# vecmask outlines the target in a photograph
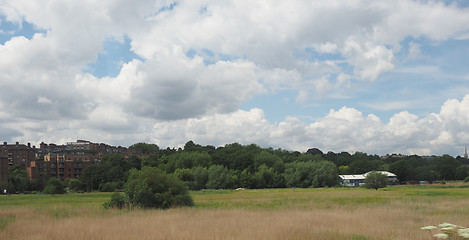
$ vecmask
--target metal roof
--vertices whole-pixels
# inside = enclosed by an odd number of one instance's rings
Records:
[[[338,176],[344,180],[361,180],[365,179],[365,175],[361,174],[356,174],[358,175],[340,175]]]

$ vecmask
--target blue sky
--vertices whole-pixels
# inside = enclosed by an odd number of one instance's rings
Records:
[[[64,3],[46,0],[40,3],[20,1],[0,1],[0,123],[0,134],[8,141],[60,143],[80,139],[127,146],[136,142],[152,142],[164,147],[177,147],[192,139],[196,143],[218,146],[233,142],[302,151],[315,147],[325,151],[357,151],[380,154],[394,153],[427,155],[448,153],[459,156],[469,142],[469,34],[469,4],[465,1],[420,1],[404,0],[388,2],[363,0],[351,2],[333,1],[245,2],[234,1],[216,2],[199,0],[193,1],[161,1],[86,3],[77,0]]]

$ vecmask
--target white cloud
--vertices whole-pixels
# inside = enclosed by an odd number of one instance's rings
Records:
[[[469,127],[469,118],[465,115],[469,114],[469,94],[462,101],[450,100],[443,105],[440,113],[434,113],[422,118],[405,111],[395,114],[386,124],[376,116],[371,114],[366,116],[356,109],[344,107],[338,110],[331,110],[327,115],[313,123],[306,123],[297,118],[290,117],[279,123],[270,123],[265,119],[263,111],[259,109],[253,109],[249,111],[238,111],[228,114],[218,114],[214,116],[168,122],[161,122],[155,125],[153,131],[154,141],[165,146],[182,146],[186,141],[191,140],[203,144],[222,145],[227,143],[236,142],[244,144],[255,143],[265,146],[279,147],[294,150],[304,151],[312,147],[317,147],[325,151],[348,151],[352,153],[356,151],[381,154],[392,153],[415,154],[442,154],[447,153],[456,155],[461,153],[462,146],[469,141],[469,135],[463,131],[456,131],[453,126],[457,118],[464,130]],[[448,118],[449,113],[452,117]]]
[[[332,150],[358,150],[383,152],[394,148],[404,152],[426,151],[431,145],[437,152],[445,141],[458,142],[467,141],[468,96],[461,101],[453,100],[445,103],[440,112],[421,119],[408,112],[397,113],[386,124],[374,115],[363,116],[359,110],[345,107],[329,114],[311,125],[291,116],[278,124],[269,123],[260,108],[246,112],[238,109],[242,104],[258,94],[297,90],[297,103],[309,103],[316,100],[313,96],[339,96],[342,89],[353,91],[352,86],[357,79],[368,85],[396,66],[396,56],[402,48],[408,48],[409,58],[420,57],[421,49],[418,44],[400,45],[407,39],[425,38],[435,44],[448,39],[461,39],[469,33],[469,9],[436,1],[288,1],[227,1],[193,0],[179,1],[174,6],[172,1],[63,1],[0,0],[0,15],[7,21],[20,25],[24,20],[45,32],[36,34],[30,39],[21,36],[12,38],[0,47],[0,121],[8,123],[0,130],[12,138],[31,140],[36,139],[68,139],[88,137],[129,143],[149,139],[169,145],[192,139],[197,142],[209,144],[222,144],[233,141],[258,143],[293,149],[317,146]],[[131,50],[143,59],[123,63],[119,76],[98,78],[83,72],[88,64],[96,61],[106,39],[123,39],[124,36],[130,40]],[[425,70],[430,73],[434,68],[401,69],[401,71],[416,71]]]
[[[12,7],[5,2],[0,2],[0,16],[4,16],[7,21],[17,24],[21,26],[22,22],[22,17],[18,10],[13,7]],[[0,22],[1,24],[1,20]]]

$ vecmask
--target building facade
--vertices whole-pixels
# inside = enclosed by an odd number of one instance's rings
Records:
[[[68,180],[80,177],[84,170],[90,165],[100,161],[101,157],[105,154],[127,154],[128,149],[124,147],[117,147],[101,143],[94,143],[84,140],[78,140],[75,142],[68,142],[62,145],[41,143],[38,149],[29,143],[26,145],[16,142],[16,144],[9,144],[6,142],[0,146],[0,182],[8,182],[8,167],[21,164],[25,167],[30,179],[36,179],[40,178],[47,179],[50,177],[55,177],[61,180]]]
[[[16,142],[16,144],[9,144],[5,141],[4,144],[0,146],[1,151],[5,152],[7,153],[8,163],[9,166],[22,164],[26,167],[28,166],[31,161],[35,160],[37,151],[35,147],[31,147],[31,145],[29,142],[27,145],[21,144],[18,143],[20,142]]]
[[[348,175],[339,175],[340,179],[340,184],[352,187],[357,187],[361,186],[365,184],[365,180],[366,176],[371,172],[368,172],[364,174]],[[375,171],[382,174],[386,176],[388,179],[390,185],[394,185],[398,183],[398,180],[396,175],[390,172],[384,171]]]
[[[97,161],[95,155],[89,154],[60,153],[56,154],[50,153],[52,154],[45,155],[42,168],[43,173],[48,174],[52,177],[55,177],[61,180],[68,180],[72,179],[79,178],[85,169],[90,165]],[[47,169],[48,173],[44,171]]]
[[[0,183],[4,183],[8,182],[8,162],[8,152],[4,149],[0,149]]]

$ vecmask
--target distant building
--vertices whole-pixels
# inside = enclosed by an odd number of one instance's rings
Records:
[[[6,149],[1,149],[0,147],[0,183],[4,183],[8,182],[8,160],[8,153]],[[3,191],[3,189],[0,189],[1,190]]]
[[[20,142],[16,142],[16,144],[9,144],[5,141],[4,144],[0,146],[0,150],[7,153],[8,163],[9,166],[21,164],[24,164],[25,167],[29,166],[29,163],[35,159],[37,151],[35,147],[31,147],[31,145],[29,142],[27,145],[21,144],[18,143]]]
[[[55,177],[61,180],[68,180],[80,177],[84,170],[90,165],[96,162],[97,160],[93,154],[87,154],[65,153],[59,154],[51,153],[45,156],[44,155],[43,168],[42,172],[47,169],[51,177]]]
[[[365,175],[361,174],[356,174],[358,175],[339,175],[340,179],[340,184],[343,185],[354,187],[362,186],[364,183]]]
[[[42,159],[38,160],[33,164],[27,172],[36,177],[44,175],[57,178],[61,180],[68,180],[80,177],[84,170],[89,166],[97,162],[99,162],[103,155],[108,154],[127,154],[127,148],[119,146],[119,147],[112,146],[102,143],[95,143],[84,140],[78,140],[75,142],[68,142],[64,145],[49,144],[41,143],[40,146],[40,152],[42,155]]]
[[[354,187],[362,186],[365,182],[364,181],[366,177],[366,175],[370,173],[371,172],[368,172],[364,174],[348,175],[339,175],[340,179],[340,184],[343,185]],[[390,184],[392,185],[397,184],[398,180],[396,175],[392,173],[385,171],[375,171],[377,172],[387,176]]]
[[[61,180],[68,180],[80,177],[84,170],[90,165],[100,161],[101,157],[105,154],[119,154],[128,155],[128,149],[120,146],[116,147],[102,143],[94,143],[84,140],[78,140],[75,142],[68,142],[63,145],[41,143],[38,149],[29,143],[26,145],[16,142],[16,144],[9,144],[6,142],[0,146],[0,182],[8,182],[8,166],[23,164],[30,179],[37,179],[41,177],[47,179],[50,177],[55,177]]]

